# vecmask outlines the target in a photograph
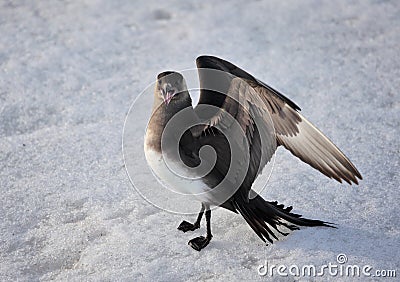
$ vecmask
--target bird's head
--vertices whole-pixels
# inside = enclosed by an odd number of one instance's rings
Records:
[[[183,93],[187,93],[187,87],[183,76],[179,73],[171,71],[161,72],[157,77],[156,93],[159,97],[163,99],[164,103],[168,106],[172,100],[176,99],[180,99],[182,94]]]

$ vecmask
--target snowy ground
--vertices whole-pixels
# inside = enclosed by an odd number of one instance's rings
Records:
[[[336,263],[336,256],[341,253],[347,254],[349,264],[370,265],[375,269],[400,269],[400,219],[399,215],[400,123],[400,5],[397,1],[232,1],[229,5],[210,1],[164,1],[113,1],[97,0],[75,1],[3,1],[0,7],[0,280],[128,280],[161,281],[234,280],[261,280],[256,268],[263,263],[293,265]],[[364,177],[359,186],[342,185],[326,178],[280,149],[277,154],[275,169],[263,197],[294,206],[296,211],[306,216],[337,223],[338,229],[310,228],[295,232],[275,245],[265,247],[240,216],[220,209],[213,213],[213,242],[200,254],[186,245],[189,239],[204,232],[204,228],[192,234],[181,234],[175,229],[182,219],[193,219],[159,210],[143,200],[131,185],[125,171],[121,147],[123,123],[130,104],[161,70],[194,68],[194,59],[200,54],[212,54],[230,60],[286,94],[302,108],[302,113],[324,131],[354,162]],[[300,278],[289,277],[279,279],[291,281]]]

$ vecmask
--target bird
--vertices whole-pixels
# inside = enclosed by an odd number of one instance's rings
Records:
[[[307,218],[292,212],[293,206],[286,207],[276,201],[268,201],[251,188],[254,182],[280,146],[290,151],[293,155],[323,174],[342,183],[357,184],[363,177],[351,161],[318,129],[300,113],[300,108],[291,100],[273,88],[232,63],[214,56],[202,55],[196,61],[200,85],[199,103],[194,107],[183,75],[175,71],[165,71],[158,74],[155,84],[153,107],[145,134],[144,149],[146,160],[154,174],[165,184],[177,187],[177,190],[192,194],[194,199],[202,204],[194,224],[183,220],[177,229],[184,232],[193,231],[199,228],[204,214],[206,221],[206,235],[192,238],[188,243],[193,249],[200,251],[209,244],[213,236],[211,230],[211,207],[218,206],[241,215],[258,237],[267,244],[279,240],[279,236],[284,236],[301,227],[323,226],[336,228],[333,223]]]

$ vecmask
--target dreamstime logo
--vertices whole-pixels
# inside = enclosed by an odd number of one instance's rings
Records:
[[[198,206],[193,205],[193,199],[207,200],[217,206],[230,198],[240,186],[245,178],[250,164],[252,151],[248,139],[249,134],[258,136],[260,144],[260,164],[267,164],[251,188],[258,193],[263,190],[271,174],[274,162],[274,152],[277,146],[273,124],[268,111],[262,110],[255,105],[263,103],[261,99],[251,103],[238,93],[248,86],[244,80],[235,77],[228,73],[211,69],[194,69],[180,72],[185,79],[188,90],[193,97],[200,92],[198,84],[198,71],[202,73],[202,77],[206,77],[215,82],[207,86],[206,90],[218,95],[220,93],[227,96],[233,106],[237,107],[236,116],[231,113],[213,105],[199,104],[194,108],[190,107],[183,108],[167,118],[159,113],[172,105],[166,105],[162,99],[157,100],[157,81],[147,87],[135,100],[130,108],[125,121],[123,132],[123,155],[126,169],[131,182],[136,190],[145,200],[161,209],[180,214],[198,214]],[[200,148],[193,147],[198,151],[198,163],[189,165],[181,156],[182,151],[178,144],[189,130],[196,135],[196,130],[202,134],[200,138],[211,138],[217,134],[219,139],[223,135],[222,147],[215,147],[204,142]],[[224,176],[222,180],[214,184],[212,189],[205,189],[201,179],[213,170],[222,154],[228,160],[229,166],[224,172]],[[161,154],[156,156],[151,152],[143,152],[147,133],[147,140],[158,144],[161,148]],[[155,125],[165,122],[162,127],[162,134],[158,136],[149,130],[148,125],[150,120],[156,120]],[[252,131],[243,127],[243,120],[254,123],[250,127]],[[226,79],[236,82],[227,87]]]
[[[320,266],[310,264],[299,266],[295,264],[288,266],[284,264],[277,265],[275,264],[269,264],[266,260],[264,264],[258,266],[257,272],[261,276],[267,276],[271,277],[278,276],[284,277],[288,276],[301,277],[321,277],[325,276],[340,277],[396,277],[396,270],[376,269],[374,270],[372,266],[366,265],[361,266],[357,265],[347,264],[349,258],[344,254],[339,254],[336,258],[336,263],[330,263]]]

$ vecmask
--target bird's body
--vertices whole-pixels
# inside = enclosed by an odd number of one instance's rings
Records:
[[[295,155],[324,174],[339,181],[343,180],[356,183],[361,176],[355,167],[334,144],[300,114],[298,106],[278,92],[241,69],[228,62],[218,58],[209,56],[202,56],[197,59],[201,89],[199,105],[194,109],[183,76],[175,72],[165,72],[158,75],[154,98],[153,111],[146,131],[145,144],[145,154],[149,165],[160,180],[180,193],[190,194],[203,205],[195,224],[184,222],[177,228],[185,232],[197,229],[204,211],[207,219],[207,236],[196,237],[188,243],[196,250],[202,250],[212,238],[210,225],[211,205],[220,206],[242,215],[248,224],[263,241],[277,239],[276,232],[285,235],[284,229],[296,229],[300,226],[330,226],[323,221],[304,219],[299,215],[291,213],[291,207],[285,208],[275,202],[266,201],[252,190],[252,184],[270,159],[279,145],[284,146]]]

